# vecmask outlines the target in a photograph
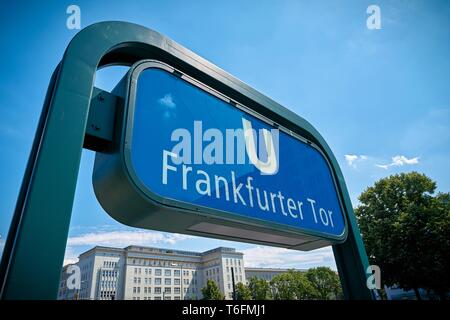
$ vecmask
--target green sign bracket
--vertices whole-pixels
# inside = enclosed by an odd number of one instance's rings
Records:
[[[90,107],[89,114],[86,126],[85,137],[83,147],[90,150],[100,152],[106,152],[111,151],[114,147],[114,136],[115,128],[116,108],[120,105],[118,105],[123,99],[109,92],[94,87]]]
[[[156,32],[139,25],[123,22],[100,22],[92,25],[82,30],[72,39],[52,77],[46,97],[20,190],[0,265],[0,298],[5,299],[55,299],[57,295],[69,228],[82,149],[84,147],[104,153],[114,142],[114,120],[118,99],[93,87],[96,72],[98,68],[111,65],[130,65],[144,59],[154,59],[168,64],[266,116],[288,128],[293,127],[301,135],[319,146],[331,164],[345,208],[348,225],[348,239],[342,244],[334,245],[333,249],[345,296],[349,299],[372,299],[372,294],[366,285],[368,261],[342,173],[331,150],[319,133],[308,122],[182,46]]]

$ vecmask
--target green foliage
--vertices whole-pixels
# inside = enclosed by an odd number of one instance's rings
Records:
[[[252,299],[252,295],[250,289],[244,284],[240,282],[236,284],[236,300],[250,300]]]
[[[450,197],[449,193],[434,195],[436,183],[426,176],[415,172],[394,175],[380,180],[363,192],[359,198],[361,203],[355,210],[370,262],[377,265],[381,268],[382,281],[389,286],[396,284],[405,289],[414,289],[421,288],[432,289],[442,297],[450,290],[449,276],[450,264]]]
[[[271,288],[269,284],[266,280],[255,277],[249,278],[249,282],[248,286],[251,293],[252,299],[257,300],[268,300],[272,298],[271,295]]]
[[[336,299],[341,296],[341,290],[340,281],[339,277],[336,272],[332,271],[329,267],[318,267],[307,270],[306,277],[310,282],[315,289],[317,293],[318,298],[322,300]]]
[[[203,296],[203,300],[224,300],[224,296],[221,292],[215,281],[211,280],[208,280],[206,286],[201,289]]]
[[[274,293],[274,299],[278,300],[313,299],[317,298],[318,294],[316,290],[304,274],[298,271],[289,270],[288,272],[276,275],[271,282],[272,289]]]
[[[421,287],[432,290],[439,295],[442,299],[446,299],[446,295],[450,290],[450,277],[449,273],[450,267],[450,193],[439,193],[432,201],[429,218],[425,224],[423,230],[423,235],[420,237],[424,244],[422,247],[427,252],[423,260],[428,267],[424,275],[425,280]]]

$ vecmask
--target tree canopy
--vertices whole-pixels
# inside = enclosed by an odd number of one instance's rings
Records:
[[[318,267],[307,270],[306,277],[314,287],[316,292],[319,299],[324,300],[334,299],[338,298],[341,294],[341,288],[340,281],[339,277],[336,272],[327,267]]]
[[[340,282],[337,274],[328,267],[320,267],[311,269],[307,272],[292,270],[278,274],[269,282],[262,278],[252,277],[248,280],[248,285],[240,282],[236,284],[236,300],[267,300],[271,299],[282,300],[300,300],[323,299],[323,300],[340,298],[341,294]],[[208,280],[207,284],[202,290],[203,295],[205,300],[222,300],[223,296],[214,281]]]
[[[250,290],[248,286],[240,282],[236,284],[236,300],[250,300],[252,299],[252,295]]]
[[[271,284],[275,300],[290,300],[315,299],[319,296],[315,288],[304,274],[304,273],[297,271],[289,270],[288,272],[279,274],[272,279],[270,283]]]
[[[269,282],[263,279],[255,277],[251,277],[249,280],[248,286],[250,290],[251,294],[253,300],[268,300],[272,298],[271,292],[271,288]]]
[[[208,280],[206,286],[202,288],[203,301],[204,300],[223,300],[224,296],[217,285],[215,281],[211,280]]]
[[[442,299],[450,289],[449,276],[450,264],[450,193],[439,193],[435,197],[436,183],[425,175],[414,172],[393,175],[378,181],[372,186],[366,189],[359,197],[360,203],[355,210],[370,262],[380,267],[382,280],[387,286],[397,285],[404,289],[414,289],[418,296],[418,288],[423,288],[435,291]]]

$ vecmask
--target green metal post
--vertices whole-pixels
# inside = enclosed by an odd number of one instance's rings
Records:
[[[344,205],[347,211],[348,233],[347,239],[343,244],[335,245],[334,244],[333,249],[335,260],[338,270],[345,299],[359,299],[370,300],[374,298],[373,293],[368,288],[366,283],[367,279],[366,271],[369,266],[369,262],[360,233],[344,179],[339,184],[341,187],[341,191],[344,201]]]

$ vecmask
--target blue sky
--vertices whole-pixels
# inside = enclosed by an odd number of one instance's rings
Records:
[[[29,151],[51,73],[61,58],[67,44],[77,31],[66,29],[67,7],[73,3],[81,8],[81,27],[107,20],[122,20],[137,23],[159,31],[212,62],[308,120],[320,131],[334,152],[343,170],[353,203],[357,205],[357,196],[376,180],[394,173],[414,170],[425,173],[437,182],[439,191],[449,192],[450,125],[450,2],[446,1],[228,1],[193,1],[188,4],[181,1],[51,1],[2,3],[0,13],[0,31],[2,36],[0,94],[0,242],[6,236]],[[219,245],[231,246],[246,253],[247,265],[303,268],[318,265],[335,266],[330,248],[304,253],[281,249],[134,229],[120,225],[107,215],[98,204],[93,193],[91,179],[94,154],[84,150],[79,176],[67,250],[67,259],[73,259],[81,252],[96,244],[118,246],[137,244],[193,250],[206,250]],[[123,67],[98,72],[96,86],[110,90],[125,72]],[[367,7],[372,4],[380,6],[382,29],[370,30],[366,27]]]

